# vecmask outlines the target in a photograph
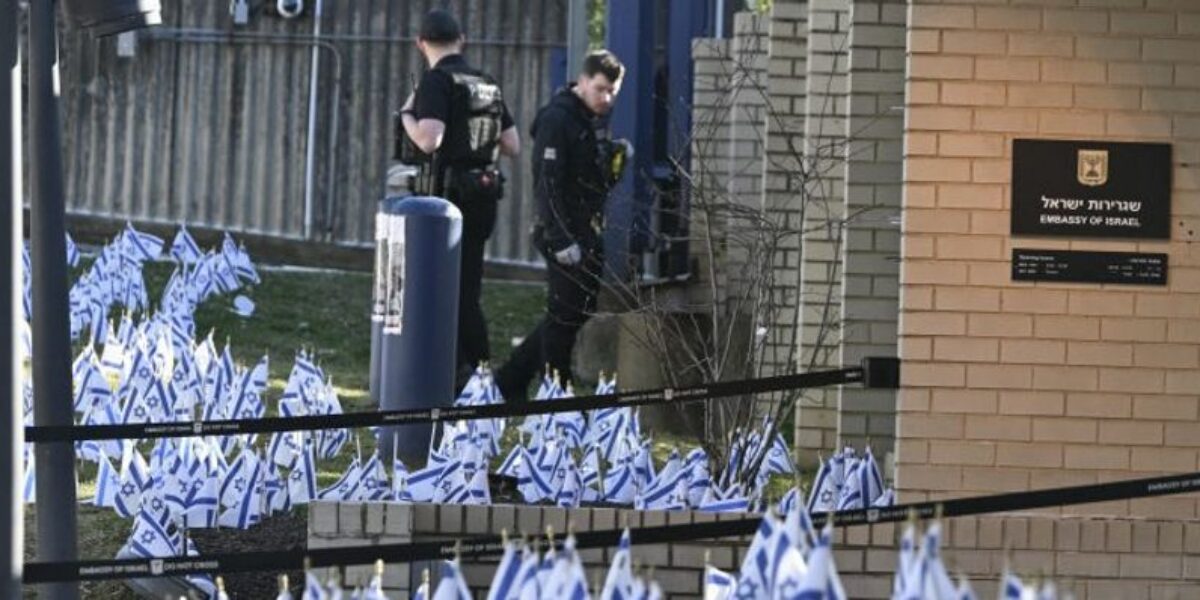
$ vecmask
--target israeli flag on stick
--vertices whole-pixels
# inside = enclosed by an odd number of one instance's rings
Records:
[[[413,502],[429,502],[433,500],[435,493],[438,488],[438,483],[445,465],[432,464],[422,469],[413,472],[409,475],[407,490]]]
[[[189,265],[197,262],[204,256],[196,242],[187,230],[185,225],[181,225],[172,244],[170,252],[171,257],[181,264]]]
[[[301,600],[329,600],[330,598],[324,587],[316,576],[311,571],[307,571],[305,577],[305,586]]]
[[[516,600],[518,589],[518,575],[523,564],[517,553],[517,543],[511,542],[505,545],[504,553],[490,586],[486,600]]]
[[[222,503],[230,507],[219,516],[218,524],[223,527],[246,529],[261,520],[262,461],[256,456],[244,450],[239,457],[239,461],[246,458],[241,469],[232,469],[222,487]],[[232,503],[226,503],[226,495],[233,499]]]
[[[150,486],[150,470],[143,457],[134,447],[131,441],[125,440],[124,445],[121,472],[121,485],[114,499],[117,514],[124,518],[131,518],[135,516],[141,505],[142,495]]]
[[[599,600],[632,600],[633,577],[630,554],[630,531],[627,527],[623,532],[618,544],[617,550],[614,555],[600,595]]]
[[[118,472],[113,467],[105,452],[100,450],[98,460],[99,466],[97,474],[97,489],[93,505],[99,507],[116,508],[116,497],[121,484]]]
[[[704,583],[703,600],[727,600],[732,597],[736,583],[732,575],[710,565],[706,565]]]
[[[171,557],[179,554],[179,550],[172,541],[172,537],[161,522],[146,510],[141,510],[137,515],[132,533],[128,543],[129,550],[136,556],[146,558]]]
[[[289,496],[294,504],[305,504],[318,497],[315,463],[312,443],[306,443],[304,449],[292,470],[289,474],[288,487]]]
[[[322,500],[336,500],[349,501],[355,499],[358,489],[361,484],[362,472],[358,456],[355,456],[343,475],[336,483],[320,492],[319,497]]]
[[[443,561],[440,581],[432,600],[472,600],[472,596],[468,587],[461,574],[457,560],[453,561]]]

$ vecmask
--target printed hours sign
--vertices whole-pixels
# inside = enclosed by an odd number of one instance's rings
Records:
[[[1170,239],[1171,146],[1166,144],[1015,139],[1013,143],[1011,233],[1017,235],[1157,239]]]

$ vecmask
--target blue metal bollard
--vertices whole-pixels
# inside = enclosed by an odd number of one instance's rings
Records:
[[[432,196],[385,200],[383,207],[388,213],[388,231],[383,242],[388,246],[384,253],[386,286],[380,335],[379,377],[378,388],[381,410],[398,410],[452,405],[454,394],[462,222],[461,211],[445,200]],[[386,461],[395,440],[397,454],[410,466],[422,465],[427,459],[432,430],[430,424],[387,427],[380,432],[380,448]]]

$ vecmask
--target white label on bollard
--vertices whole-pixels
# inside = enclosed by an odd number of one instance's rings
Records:
[[[387,260],[388,264],[387,299],[384,317],[383,330],[385,334],[398,334],[402,333],[403,317],[403,297],[405,278],[405,230],[406,218],[402,216],[392,216],[389,225]]]

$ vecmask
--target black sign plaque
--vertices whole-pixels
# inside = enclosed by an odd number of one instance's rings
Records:
[[[1167,285],[1168,254],[1084,251],[1020,249],[1012,249],[1012,280],[1017,281],[1041,281],[1149,285]]]
[[[1011,234],[1018,235],[1170,239],[1171,146],[1167,144],[1015,139],[1013,144]]]

